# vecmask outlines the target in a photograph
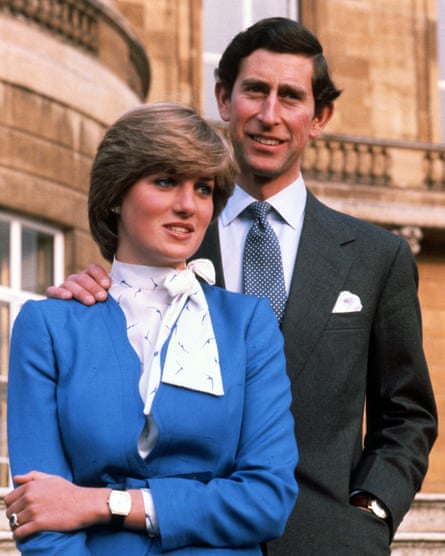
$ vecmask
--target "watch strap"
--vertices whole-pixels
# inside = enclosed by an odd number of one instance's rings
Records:
[[[111,520],[110,525],[113,530],[121,530],[123,527],[126,516],[115,514],[111,514]]]

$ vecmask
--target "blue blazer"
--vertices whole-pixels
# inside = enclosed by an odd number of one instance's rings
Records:
[[[291,401],[289,381],[286,375],[282,336],[267,302],[204,285],[218,345],[225,396],[218,397],[161,383],[151,409],[159,431],[158,443],[145,461],[137,452],[137,440],[144,425],[143,404],[138,389],[140,362],[127,337],[124,313],[112,298],[93,307],[86,307],[74,301],[45,300],[27,302],[16,319],[12,335],[8,393],[8,436],[12,474],[22,474],[34,469],[63,476],[79,485],[125,489],[149,486],[153,495],[162,535],[153,539],[145,532],[113,531],[108,527],[97,527],[72,533],[43,532],[18,545],[24,555],[143,555],[165,553],[177,555],[261,555],[259,544],[281,535],[296,498],[297,487],[294,477],[297,455],[292,416],[289,409]]]

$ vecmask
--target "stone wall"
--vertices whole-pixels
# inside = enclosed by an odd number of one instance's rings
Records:
[[[337,86],[344,90],[337,104],[337,112],[329,128],[330,133],[336,133],[401,140],[435,142],[440,141],[439,102],[436,21],[436,0],[412,1],[388,0],[300,0],[302,22],[314,31],[320,39],[328,59],[332,65]]]
[[[148,87],[147,75],[138,74],[141,62],[134,63],[129,44],[136,45],[135,52],[140,55],[139,45],[131,35],[126,35],[125,27],[119,27],[119,17],[111,25],[109,12],[97,22],[97,44],[95,53],[76,45],[69,39],[22,15],[0,11],[0,146],[0,205],[21,214],[61,227],[66,230],[66,274],[81,269],[91,260],[100,260],[98,251],[89,236],[86,207],[90,164],[105,128],[126,110],[140,102]],[[112,59],[120,60],[119,68],[128,68],[114,71]],[[126,36],[126,40],[113,40],[117,34]],[[145,64],[144,69],[149,67],[144,53]]]
[[[146,48],[150,56],[150,62],[152,70],[152,84],[148,98],[151,101],[176,101],[190,104],[201,109],[201,58],[202,44],[201,21],[201,0],[116,0],[116,5],[120,11],[130,23],[135,32]]]

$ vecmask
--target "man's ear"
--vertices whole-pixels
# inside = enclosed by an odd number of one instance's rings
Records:
[[[230,94],[222,84],[219,80],[215,84],[215,96],[220,116],[223,121],[228,122],[230,119]]]
[[[318,137],[325,128],[331,119],[333,115],[334,111],[334,103],[324,107],[318,115],[313,118],[311,125],[310,133],[309,134],[310,138],[314,138]]]

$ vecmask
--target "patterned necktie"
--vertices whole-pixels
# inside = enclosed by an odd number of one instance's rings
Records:
[[[269,203],[256,201],[247,207],[246,212],[254,221],[247,235],[243,255],[243,292],[246,293],[268,298],[280,324],[283,317],[287,297],[285,287],[280,245],[276,235],[265,217],[272,207]]]

